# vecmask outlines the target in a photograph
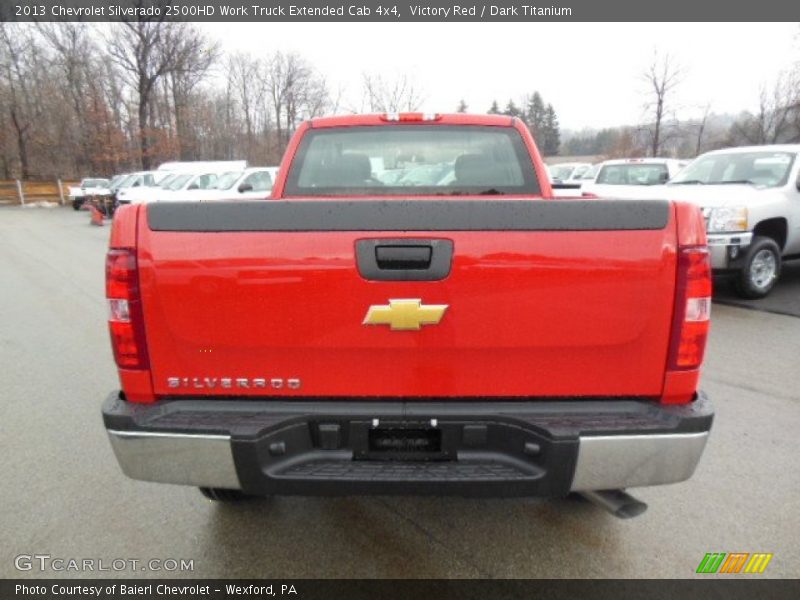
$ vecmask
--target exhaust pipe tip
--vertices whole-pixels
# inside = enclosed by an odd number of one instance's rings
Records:
[[[633,518],[642,514],[647,510],[647,504],[633,497],[622,489],[608,490],[584,491],[580,492],[581,496],[618,518],[625,519]]]

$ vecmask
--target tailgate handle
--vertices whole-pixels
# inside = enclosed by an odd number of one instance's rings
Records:
[[[431,265],[431,261],[433,249],[430,245],[425,246],[417,245],[412,246],[383,245],[375,247],[376,261],[378,268],[384,270],[396,270],[411,269],[415,270],[424,269],[428,269]]]
[[[364,239],[356,241],[356,255],[358,270],[362,277],[369,280],[384,281],[431,281],[445,279],[450,273],[453,254],[453,241],[445,239],[418,239],[400,238],[398,239]]]

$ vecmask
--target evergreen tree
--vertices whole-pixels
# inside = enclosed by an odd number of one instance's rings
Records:
[[[468,109],[468,107],[466,103],[463,99],[461,99],[458,104],[457,111],[459,113],[466,113]]]
[[[507,115],[513,117],[521,117],[521,112],[512,100],[509,100],[505,109],[502,114]]]
[[[492,104],[488,112],[488,114],[500,114],[500,112],[498,104],[496,100],[493,100]]]
[[[553,156],[559,154],[560,142],[560,134],[558,118],[552,104],[547,104],[545,111],[542,135],[542,141],[541,139],[543,153],[548,156]]]
[[[537,90],[529,99],[526,109],[526,120],[533,136],[537,141],[542,142],[541,137],[544,130],[546,109],[542,98]]]

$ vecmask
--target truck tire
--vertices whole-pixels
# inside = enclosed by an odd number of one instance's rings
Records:
[[[220,502],[231,503],[246,500],[252,498],[252,497],[238,490],[218,488],[199,487],[201,494],[207,499]]]
[[[84,202],[82,199],[74,199],[72,202],[73,209],[76,211],[80,210]]]
[[[781,250],[773,239],[763,236],[756,236],[749,247],[743,261],[742,268],[737,277],[735,288],[740,297],[751,299],[763,298],[769,294],[780,276],[781,266]]]

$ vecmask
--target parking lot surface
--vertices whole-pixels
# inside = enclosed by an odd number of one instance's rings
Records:
[[[792,316],[800,317],[800,260],[787,261],[783,266],[781,278],[772,293],[766,298],[755,300],[749,300],[740,298],[735,294],[730,281],[715,281],[715,295],[717,302],[725,304]]]
[[[110,227],[90,227],[88,214],[65,209],[28,209],[0,207],[0,426],[4,458],[0,463],[0,577],[114,576],[259,577],[691,577],[706,552],[770,552],[775,555],[762,577],[800,576],[800,434],[800,318],[716,304],[702,387],[716,404],[717,416],[707,450],[694,477],[686,483],[632,492],[651,506],[643,516],[623,522],[587,503],[573,500],[424,498],[279,498],[226,507],[203,499],[196,489],[131,481],[119,471],[100,418],[100,403],[118,384],[107,337],[103,281],[104,254]],[[22,554],[47,554],[68,559],[193,559],[192,572],[130,571],[95,573],[16,571],[13,557]]]

